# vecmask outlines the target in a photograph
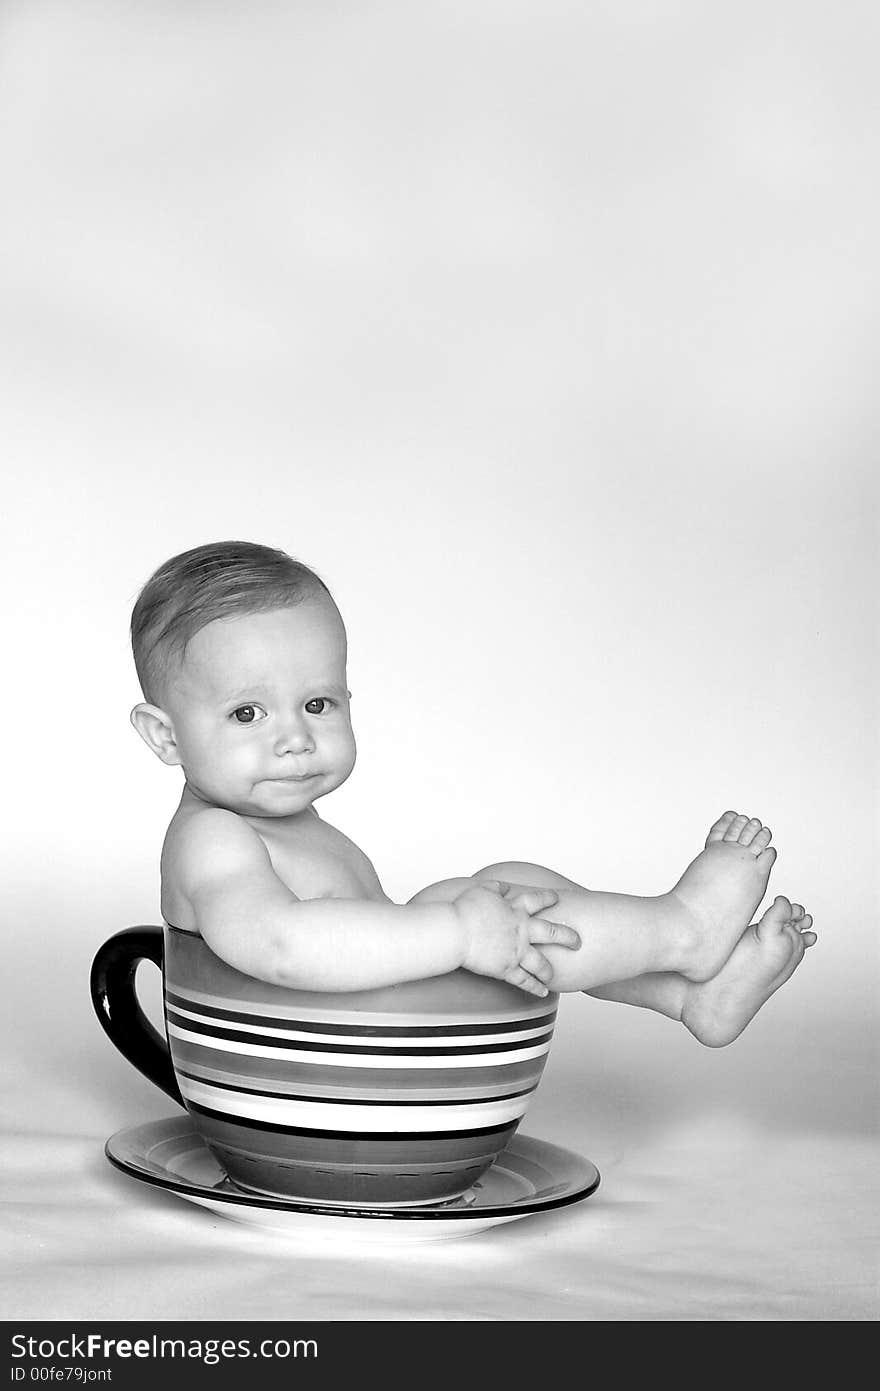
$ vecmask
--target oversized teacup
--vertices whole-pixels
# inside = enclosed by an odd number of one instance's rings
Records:
[[[461,970],[430,979],[353,993],[305,992],[268,984],[236,971],[214,955],[199,936],[166,926],[149,927],[120,931],[99,949],[92,967],[92,998],[104,1030],[129,1061],[188,1110],[199,1133],[238,1188],[319,1203],[387,1206],[442,1202],[463,1193],[488,1169],[515,1132],[543,1071],[555,1023],[557,996],[540,999],[510,985]],[[135,968],[145,958],[162,966],[167,1044],[143,1014],[135,992]]]

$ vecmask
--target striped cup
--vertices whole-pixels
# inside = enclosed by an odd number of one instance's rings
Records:
[[[539,999],[505,983],[463,971],[369,991],[337,993],[305,992],[274,986],[238,972],[216,957],[199,936],[169,927],[163,929],[148,926],[118,933],[99,950],[92,969],[92,997],[103,1027],[128,1059],[189,1111],[195,1126],[236,1186],[249,1191],[320,1203],[387,1207],[447,1201],[467,1190],[491,1165],[516,1130],[543,1071],[555,1021],[557,996]],[[141,1012],[134,989],[134,970],[144,957],[163,966],[167,1045]]]

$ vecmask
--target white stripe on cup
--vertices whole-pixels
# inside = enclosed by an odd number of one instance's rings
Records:
[[[304,1062],[317,1066],[329,1066],[350,1068],[397,1069],[401,1068],[440,1069],[506,1066],[544,1056],[550,1049],[550,1039],[537,1046],[502,1051],[459,1055],[439,1054],[419,1056],[395,1054],[361,1054],[280,1048],[244,1043],[189,1031],[169,1021],[168,1035],[200,1047],[241,1055]]]

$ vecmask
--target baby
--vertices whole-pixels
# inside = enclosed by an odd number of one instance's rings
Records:
[[[167,923],[202,936],[214,953],[240,971],[270,982],[308,990],[356,991],[463,969],[510,982],[538,996],[570,990],[646,1007],[680,1021],[704,1044],[720,1047],[736,1037],[771,994],[789,978],[816,937],[803,907],[780,896],[755,924],[750,919],[764,896],[775,855],[769,830],[757,819],[727,811],[710,828],[705,846],[670,890],[654,898],[592,891],[539,864],[504,862],[428,886],[402,905],[385,895],[371,861],[350,839],[319,816],[315,803],[347,780],[357,759],[346,677],[347,633],[329,590],[313,571],[281,551],[240,541],[204,545],[171,558],[154,573],[137,598],[131,625],[135,663],[145,700],[131,711],[132,724],[158,758],[185,771],[183,793],[166,835],[161,858],[161,909]]]

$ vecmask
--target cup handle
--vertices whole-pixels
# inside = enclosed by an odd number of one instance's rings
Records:
[[[153,925],[133,927],[119,931],[99,948],[91,967],[90,984],[92,1001],[100,1023],[112,1042],[125,1058],[180,1105],[184,1104],[175,1076],[168,1044],[144,1014],[136,993],[135,976],[139,961],[150,960],[161,969],[163,964],[163,928]]]

